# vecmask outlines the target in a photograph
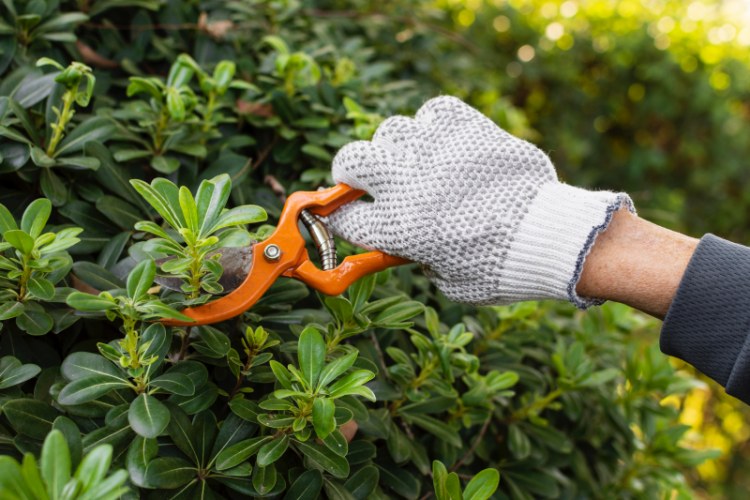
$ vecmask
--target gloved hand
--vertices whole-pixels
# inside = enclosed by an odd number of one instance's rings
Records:
[[[598,233],[606,228],[614,212],[623,206],[635,211],[627,194],[604,191],[589,191],[560,183],[550,159],[534,145],[510,135],[480,113],[456,98],[446,96],[429,100],[417,112],[415,119],[399,116],[389,118],[380,125],[371,141],[358,141],[343,147],[333,159],[333,180],[368,192],[375,201],[356,201],[340,208],[326,219],[335,234],[355,244],[419,262],[427,275],[447,297],[455,301],[477,304],[507,304],[520,301],[552,298],[569,300],[581,308],[600,302],[593,298],[579,297],[575,290],[585,259]]]

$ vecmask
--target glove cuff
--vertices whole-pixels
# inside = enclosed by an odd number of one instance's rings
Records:
[[[569,300],[581,309],[600,304],[605,300],[578,296],[575,289],[581,275],[585,259],[592,247],[598,234],[607,228],[615,212],[623,207],[635,213],[632,201],[627,194],[604,191],[589,191],[557,182],[553,182],[542,187],[528,207],[528,211],[514,234],[502,272],[503,297],[515,301],[545,299],[556,299]]]

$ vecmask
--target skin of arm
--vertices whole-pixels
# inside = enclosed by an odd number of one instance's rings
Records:
[[[698,240],[657,225],[640,218],[626,210],[620,210],[614,215],[608,228],[598,236],[584,263],[584,267],[576,289],[580,295],[616,301],[628,305],[660,319],[664,318],[670,306],[689,261],[695,250]]]

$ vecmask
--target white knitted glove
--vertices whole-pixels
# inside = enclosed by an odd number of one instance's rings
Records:
[[[534,145],[508,134],[479,112],[454,97],[439,97],[430,100],[419,109],[414,119],[398,116],[387,119],[378,128],[371,142],[359,140],[340,149],[333,162],[333,180],[368,192],[375,201],[356,201],[340,208],[327,218],[327,223],[338,236],[364,247],[375,249],[420,263],[427,275],[447,297],[455,301],[477,304],[503,304],[536,299],[567,299],[582,308],[602,302],[578,296],[575,290],[585,259],[598,233],[606,228],[614,212],[622,206],[635,211],[628,194],[603,191],[593,192],[560,183],[550,159]]]

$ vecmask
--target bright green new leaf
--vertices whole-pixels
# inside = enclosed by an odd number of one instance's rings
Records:
[[[487,500],[496,491],[499,484],[500,475],[496,469],[485,469],[474,476],[464,489],[463,500]]]
[[[27,233],[33,238],[37,238],[45,227],[51,213],[51,204],[49,200],[44,198],[39,198],[30,203],[24,212],[21,222],[21,229]]]
[[[318,397],[313,401],[313,423],[316,434],[320,439],[325,439],[336,427],[334,416],[335,405],[332,399]]]
[[[306,327],[300,335],[298,342],[298,359],[301,372],[309,387],[315,387],[319,376],[325,362],[326,350],[326,345],[320,332],[315,327]]]
[[[156,271],[156,267],[155,262],[151,259],[147,259],[137,264],[132,270],[128,276],[126,284],[128,297],[134,300],[141,300],[145,298],[149,290],[153,284]]]

